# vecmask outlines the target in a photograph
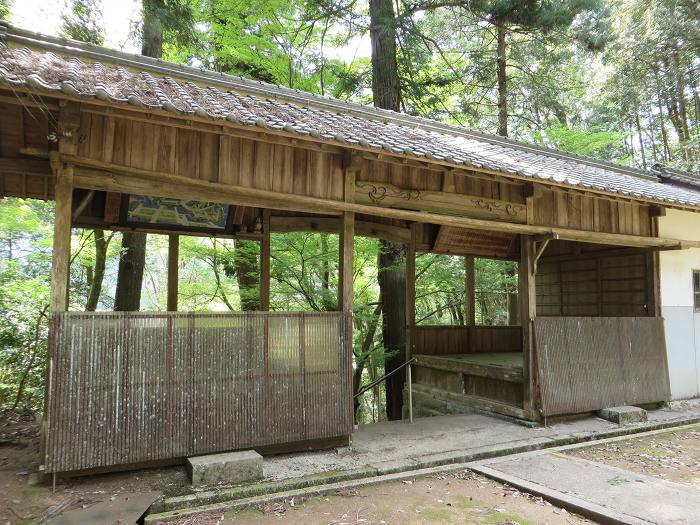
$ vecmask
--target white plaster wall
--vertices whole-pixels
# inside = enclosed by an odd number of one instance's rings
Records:
[[[700,396],[700,314],[695,313],[693,307],[693,294],[692,271],[696,269],[700,270],[700,249],[682,250],[660,252],[661,313],[664,318],[671,390],[673,399],[683,399]],[[664,217],[659,217],[659,236],[684,240],[700,240],[700,213],[687,212],[669,209]]]

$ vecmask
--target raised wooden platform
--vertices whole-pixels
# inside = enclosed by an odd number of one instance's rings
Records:
[[[523,354],[519,352],[503,352],[499,353],[480,353],[445,355],[415,355],[417,365],[440,370],[463,373],[468,375],[488,378],[517,383],[522,383],[523,377]]]
[[[468,411],[469,407],[519,418],[525,418],[523,407],[523,354],[519,352],[482,352],[441,355],[432,355],[416,354],[415,391],[419,393],[418,402],[424,401],[429,410],[436,410],[431,399],[450,406],[448,412],[452,413],[460,407]]]

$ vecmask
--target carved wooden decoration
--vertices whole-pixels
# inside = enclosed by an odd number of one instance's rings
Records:
[[[447,192],[403,189],[389,184],[363,181],[357,181],[355,188],[355,201],[359,203],[386,207],[435,212],[469,217],[495,219],[518,223],[526,223],[526,206],[522,204],[476,196]]]

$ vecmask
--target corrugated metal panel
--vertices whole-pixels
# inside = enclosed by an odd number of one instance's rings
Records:
[[[534,320],[537,359],[543,415],[552,415],[585,412],[612,406],[641,404],[668,401],[670,393],[664,336],[663,318],[650,317],[539,317]]]
[[[185,457],[191,455],[347,435],[352,431],[351,385],[349,363],[342,339],[343,313],[251,313],[229,314],[142,313],[68,313],[55,314],[52,321],[51,358],[46,468],[50,473]]]

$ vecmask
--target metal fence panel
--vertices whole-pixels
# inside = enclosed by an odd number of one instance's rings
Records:
[[[349,435],[352,429],[350,361],[343,343],[343,314],[339,312],[319,313],[249,313],[215,314],[98,312],[94,313],[63,312],[53,315],[50,337],[50,372],[46,472],[61,472],[186,457],[192,455]]]
[[[654,317],[538,317],[534,319],[536,356],[543,414],[548,415],[579,413],[613,406],[645,404],[670,400],[670,392],[664,335],[663,319]]]

